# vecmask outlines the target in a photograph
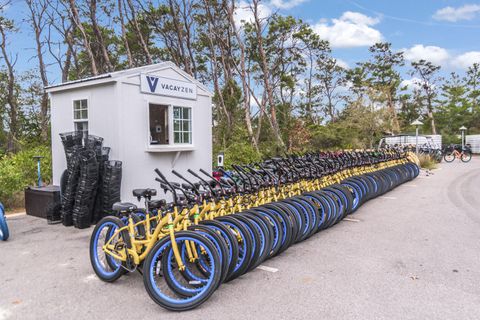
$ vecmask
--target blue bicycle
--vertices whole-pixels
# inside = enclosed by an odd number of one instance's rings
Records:
[[[9,232],[8,227],[6,221],[4,207],[1,202],[0,204],[0,241],[5,241],[7,240],[9,236]]]

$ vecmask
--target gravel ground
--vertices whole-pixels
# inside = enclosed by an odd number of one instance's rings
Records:
[[[78,230],[57,225],[49,227],[44,220],[23,215],[7,217],[12,236],[8,242],[0,243],[0,319],[195,319],[478,319],[480,314],[480,196],[480,158],[475,158],[469,163],[443,164],[428,177],[423,171],[419,178],[367,203],[346,221],[320,233],[308,240],[292,247],[280,256],[265,262],[265,266],[279,271],[273,272],[258,268],[236,280],[221,286],[207,302],[195,310],[183,313],[171,313],[156,305],[145,292],[141,276],[138,272],[122,278],[114,284],[102,283],[93,273],[88,256],[88,244],[92,229]]]

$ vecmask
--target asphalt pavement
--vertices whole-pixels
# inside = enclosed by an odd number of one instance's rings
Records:
[[[11,237],[7,242],[0,243],[0,320],[13,319],[269,319],[480,319],[480,158],[475,158],[469,163],[444,163],[429,176],[423,171],[420,177],[364,205],[346,221],[319,233],[302,243],[295,245],[276,258],[266,261],[262,267],[220,287],[208,301],[195,310],[182,313],[172,313],[156,305],[146,293],[140,274],[136,273],[123,277],[115,283],[103,283],[94,274],[89,261],[88,249],[89,239],[93,229],[79,230],[58,225],[47,225],[45,220],[23,215],[8,217]]]

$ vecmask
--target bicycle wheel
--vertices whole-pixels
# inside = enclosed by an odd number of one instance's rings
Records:
[[[450,152],[448,154],[447,152],[444,156],[444,160],[449,163],[454,161],[455,159],[455,154]]]
[[[280,227],[281,229],[280,223],[276,217],[272,218],[272,216],[263,215],[256,211],[251,210],[241,214],[246,215],[254,219],[255,219],[264,230],[268,236],[267,237],[268,245],[265,251],[266,256],[263,260],[267,259],[274,255],[280,247],[280,241],[281,243],[280,234]]]
[[[469,162],[471,160],[472,156],[472,154],[470,153],[462,153],[461,156],[461,161],[467,163],[465,162]]]
[[[246,212],[235,215],[239,218],[244,217],[250,221],[257,230],[260,237],[260,249],[258,257],[256,261],[249,268],[249,270],[252,270],[260,265],[264,261],[268,258],[271,252],[273,244],[273,230],[271,226],[266,218],[258,217],[251,213]]]
[[[214,230],[222,236],[225,241],[227,245],[228,251],[228,263],[229,265],[227,273],[227,279],[232,274],[237,264],[239,252],[238,253],[239,247],[238,242],[234,234],[230,230],[230,229],[220,222],[213,220],[205,220],[200,222],[201,225],[205,225],[209,227]]]
[[[230,229],[230,232],[236,237],[238,244],[238,256],[237,263],[233,272],[229,275],[225,281],[226,282],[230,281],[236,278],[245,273],[250,263],[252,255],[252,246],[253,240],[247,228],[239,221],[229,216],[224,216],[215,218],[215,220],[220,222]]]
[[[145,288],[150,297],[159,305],[171,311],[185,311],[197,307],[206,301],[213,293],[218,286],[221,276],[221,264],[219,256],[214,244],[207,238],[195,232],[189,231],[182,231],[175,233],[175,239],[180,248],[187,243],[195,246],[198,250],[202,251],[209,266],[209,274],[201,285],[196,284],[192,285],[183,280],[182,287],[189,287],[195,291],[191,296],[185,297],[177,294],[171,290],[165,280],[164,273],[171,272],[177,280],[182,281],[182,277],[172,273],[180,273],[177,259],[168,259],[167,265],[161,262],[164,255],[170,255],[173,250],[170,237],[165,237],[158,241],[147,256],[144,263],[144,271],[143,276]],[[182,263],[187,267],[191,267],[191,262],[187,259],[182,259]]]
[[[177,270],[174,266],[176,262],[173,250],[171,250],[166,254],[162,255],[162,268],[164,271],[163,275],[167,285],[174,293],[180,296],[187,297],[193,296],[197,294],[207,282],[212,271],[208,255],[197,246],[188,241],[177,244],[183,261],[188,261],[191,263],[185,264],[185,270],[181,271]],[[221,236],[207,226],[199,225],[189,226],[189,230],[203,236],[212,242],[219,256],[221,268],[221,276],[218,282],[218,287],[223,281],[227,275],[228,261],[228,257],[226,244]],[[189,261],[189,251],[196,254],[197,258],[193,261]]]
[[[257,208],[251,209],[255,212],[265,217],[274,223],[276,232],[278,239],[274,240],[274,246],[270,258],[280,253],[286,249],[290,245],[292,237],[292,229],[291,222],[287,215],[281,210],[272,206],[269,208],[262,206]]]
[[[246,269],[245,273],[252,270],[256,265],[259,259],[262,248],[265,244],[262,240],[260,233],[254,224],[254,222],[245,217],[240,216],[236,215],[229,215],[234,219],[241,222],[248,231],[252,239],[252,247],[251,258],[249,262],[248,268]]]
[[[9,236],[9,231],[5,216],[4,212],[4,208],[2,204],[0,202],[0,241],[4,241],[8,240]]]
[[[116,235],[115,234],[117,230],[125,226],[121,220],[118,217],[108,216],[99,221],[93,231],[90,242],[90,260],[94,271],[101,280],[108,282],[112,282],[118,279],[125,273],[125,269],[122,267],[122,263],[104,251],[103,246],[109,241],[115,248],[111,251],[121,251],[126,250],[125,246],[130,247],[130,239],[127,230],[124,230]],[[115,236],[114,240],[111,238]]]

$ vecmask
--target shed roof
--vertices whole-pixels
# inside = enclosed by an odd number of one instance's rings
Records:
[[[171,61],[166,61],[159,63],[112,72],[99,75],[52,85],[45,87],[46,93],[58,92],[71,89],[108,83],[111,82],[115,82],[119,79],[145,72],[150,72],[167,68],[171,68],[173,69],[185,78],[194,83],[208,94],[208,95],[213,96],[210,90],[204,85],[196,79],[188,74]]]

